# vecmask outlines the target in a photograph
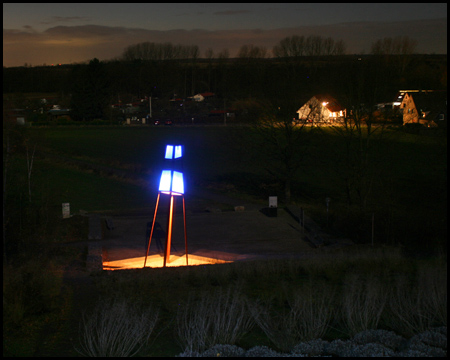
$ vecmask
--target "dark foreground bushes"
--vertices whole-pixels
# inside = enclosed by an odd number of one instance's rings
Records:
[[[407,260],[396,252],[372,249],[351,254],[335,253],[308,260],[287,260],[247,262],[186,268],[154,269],[113,273],[109,276],[99,278],[99,284],[104,297],[121,296],[124,301],[142,301],[147,303],[147,309],[154,309],[148,319],[155,319],[156,312],[161,315],[149,340],[143,339],[144,344],[139,345],[141,355],[152,354],[152,346],[163,340],[157,335],[162,331],[172,339],[170,354],[175,355],[178,348],[183,356],[211,355],[214,351],[221,356],[267,356],[278,352],[302,355],[365,356],[423,356],[427,355],[442,356],[446,351],[447,303],[447,273],[445,260],[423,261]],[[87,326],[85,321],[81,339],[86,339]],[[127,327],[127,321],[116,325]]]

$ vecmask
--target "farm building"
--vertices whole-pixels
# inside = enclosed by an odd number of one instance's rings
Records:
[[[61,109],[58,105],[54,105],[47,113],[52,120],[59,120],[64,119],[69,120],[71,119],[70,114],[71,110],[69,109]]]
[[[419,123],[428,127],[434,127],[443,125],[447,118],[447,95],[446,91],[422,91],[420,92],[407,92],[405,93],[400,106],[403,112],[403,124]]]
[[[205,93],[200,93],[195,95],[191,97],[189,97],[195,101],[200,102],[206,100],[204,99],[209,99],[215,96],[215,94],[211,92],[203,92]]]
[[[305,122],[320,124],[325,124],[338,123],[343,121],[346,114],[346,110],[340,105],[336,99],[329,95],[315,95],[309,100],[297,111],[299,120]]]

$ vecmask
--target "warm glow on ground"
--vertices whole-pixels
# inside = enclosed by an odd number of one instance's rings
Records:
[[[103,270],[119,270],[139,268],[143,268],[145,259],[145,255],[141,257],[130,258],[111,261],[103,261]],[[233,262],[229,260],[223,260],[215,258],[196,255],[188,254],[188,265],[191,266],[215,264]],[[156,268],[163,267],[164,257],[161,255],[158,254],[147,256],[146,267]],[[165,265],[169,267],[186,266],[186,257],[184,254],[181,256],[171,254],[169,260]]]

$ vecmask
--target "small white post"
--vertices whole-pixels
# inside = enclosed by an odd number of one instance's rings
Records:
[[[62,213],[63,219],[71,217],[70,216],[70,203],[62,203]]]

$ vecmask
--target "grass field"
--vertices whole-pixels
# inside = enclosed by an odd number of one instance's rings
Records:
[[[50,153],[60,155],[67,160],[76,159],[86,165],[73,168],[62,167],[60,162],[52,170],[51,163],[47,162],[46,175],[56,192],[61,193],[60,202],[70,202],[74,213],[81,209],[88,211],[148,207],[148,200],[152,203],[159,178],[165,143],[184,143],[186,151],[185,167],[186,187],[206,188],[218,191],[233,193],[239,196],[250,196],[257,200],[266,201],[268,196],[277,195],[283,205],[283,189],[279,179],[270,174],[267,170],[277,171],[279,167],[259,145],[255,146],[256,133],[245,127],[204,126],[200,127],[67,127],[30,129],[31,135]],[[413,223],[415,233],[425,236],[446,236],[446,138],[434,136],[412,134],[390,129],[381,140],[376,138],[372,140],[369,161],[372,180],[364,216],[370,220],[373,214],[382,222],[378,224],[379,241],[404,242],[400,235]],[[299,171],[293,180],[292,191],[292,202],[304,207],[323,226],[326,222],[325,198],[330,197],[329,219],[330,231],[342,232],[341,236],[360,236],[344,232],[352,225],[343,225],[350,220],[342,217],[350,211],[346,201],[345,180],[346,159],[344,139],[332,131],[326,129],[310,135],[309,144]],[[98,164],[114,169],[109,172],[94,169]],[[356,178],[360,175],[353,170],[346,170],[352,177]],[[389,227],[389,234],[382,231],[381,227]],[[119,176],[113,173],[115,169],[124,173]],[[299,152],[304,150],[299,143]],[[366,234],[371,231],[368,224]]]

